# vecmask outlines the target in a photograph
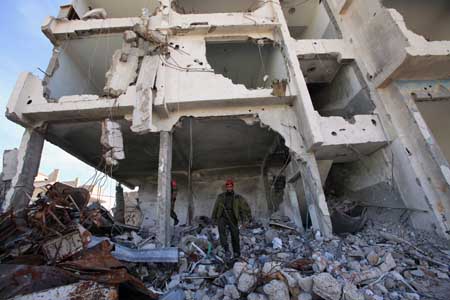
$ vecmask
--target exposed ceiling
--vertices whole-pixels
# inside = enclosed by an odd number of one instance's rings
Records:
[[[261,127],[259,123],[248,125],[239,118],[228,118],[198,119],[184,118],[175,129],[173,139],[173,156],[172,171],[187,171],[190,147],[190,125],[192,128],[193,170],[209,169],[261,164],[278,134],[267,128]],[[121,119],[120,123],[124,140],[125,158],[113,172],[113,177],[119,180],[127,182],[134,178],[153,175],[157,174],[159,155],[159,133],[154,133],[143,135],[138,135],[130,131],[130,122]],[[101,132],[100,122],[76,122],[72,123],[54,123],[49,125],[47,139],[51,142],[84,161],[94,167],[100,166],[101,150],[100,140]],[[275,162],[283,162],[284,157],[277,156],[273,158]]]

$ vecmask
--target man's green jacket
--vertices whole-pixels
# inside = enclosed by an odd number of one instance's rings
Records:
[[[243,222],[251,220],[251,210],[247,202],[242,196],[238,194],[234,194],[233,209],[234,217],[238,222],[243,221]],[[227,197],[225,192],[218,195],[217,200],[216,200],[212,214],[212,220],[216,222],[220,218],[225,216],[226,213],[225,208],[225,203]]]

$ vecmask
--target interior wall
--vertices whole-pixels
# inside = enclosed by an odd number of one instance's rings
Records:
[[[234,84],[244,84],[248,89],[265,88],[270,88],[273,80],[287,79],[288,75],[282,54],[278,46],[267,44],[258,47],[255,40],[246,42],[233,42],[225,43],[207,42],[206,47],[206,55],[208,62],[214,70],[215,74],[221,74],[226,77],[231,79]],[[266,74],[268,77],[264,78]]]
[[[50,78],[47,81],[47,86],[50,90],[50,98],[57,99],[63,96],[86,94],[91,94],[102,95],[106,79],[105,75],[111,64],[112,57],[114,52],[122,47],[122,36],[117,34],[111,34],[67,41],[59,48],[58,61],[57,67]]]
[[[217,13],[240,12],[245,12],[252,11],[257,8],[259,3],[252,0],[210,0],[206,1],[202,0],[174,0],[173,2],[177,8],[177,12],[187,14],[196,14]]]
[[[426,122],[439,146],[447,160],[450,162],[450,131],[449,133],[450,125],[450,101],[426,101],[424,102],[417,102],[417,106]]]
[[[424,38],[431,41],[450,40],[450,1],[446,0],[430,0],[426,1],[420,0],[383,0],[383,5],[389,8],[393,8],[399,11],[404,18],[408,29],[420,35],[424,36]]]

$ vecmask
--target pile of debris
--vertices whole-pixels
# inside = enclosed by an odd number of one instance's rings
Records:
[[[158,295],[150,291],[143,282],[133,275],[127,263],[137,261],[179,261],[177,248],[167,249],[163,253],[161,249],[139,250],[135,247],[115,242],[125,235],[134,233],[140,229],[116,222],[108,211],[97,203],[88,206],[90,195],[86,189],[73,187],[59,183],[47,186],[47,192],[23,211],[13,213],[12,211],[0,215],[0,276],[1,280],[0,299],[64,299],[69,299],[73,296],[86,298],[115,299],[124,295],[131,296],[135,299],[158,299]]]
[[[351,300],[449,299],[450,295],[449,269],[450,265],[450,252],[447,245],[438,240],[433,240],[428,236],[415,233],[393,226],[386,227],[381,224],[372,224],[359,233],[325,239],[319,233],[310,231],[300,234],[288,220],[278,218],[266,224],[254,223],[241,230],[241,240],[242,256],[239,260],[220,262],[224,254],[218,243],[216,230],[212,225],[201,229],[196,236],[183,236],[180,247],[186,255],[182,262],[178,273],[172,276],[168,286],[173,292],[162,299],[172,300],[181,299],[210,300],[219,299],[280,300],[300,299]]]
[[[199,300],[229,299],[268,300],[303,300],[314,299],[337,300],[353,300],[450,299],[449,265],[450,251],[444,241],[398,226],[383,224],[366,224],[362,231],[326,239],[315,231],[300,232],[286,217],[274,215],[268,220],[256,221],[241,227],[241,258],[229,258],[220,245],[217,230],[208,217],[197,217],[192,226],[175,226],[172,244],[178,247],[158,248],[154,237],[136,227],[119,223],[100,205],[88,205],[89,193],[82,189],[75,189],[58,183],[48,187],[48,192],[23,212],[15,214],[9,212],[0,216],[0,299],[128,299]]]

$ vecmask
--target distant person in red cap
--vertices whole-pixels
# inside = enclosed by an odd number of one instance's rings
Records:
[[[174,221],[174,225],[176,225],[180,222],[179,221],[174,209],[175,204],[177,195],[177,184],[175,180],[172,180],[171,183],[171,200],[170,215],[171,217]]]
[[[234,181],[230,179],[225,182],[226,192],[225,192],[218,195],[212,214],[212,219],[214,223],[218,224],[220,242],[226,253],[229,257],[228,232],[230,232],[234,256],[234,258],[240,257],[239,225],[239,222],[248,222],[251,218],[251,211],[249,206],[245,199],[240,195],[234,192]]]

